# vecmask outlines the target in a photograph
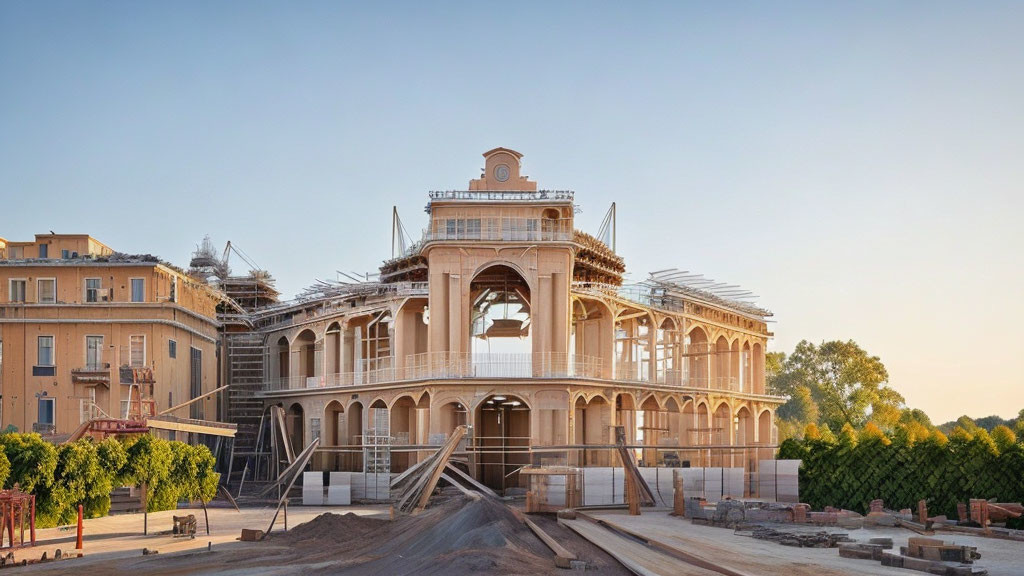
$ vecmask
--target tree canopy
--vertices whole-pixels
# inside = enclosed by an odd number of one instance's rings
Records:
[[[801,430],[811,423],[828,426],[832,430],[840,430],[846,425],[860,429],[870,421],[883,430],[893,430],[902,417],[905,409],[903,396],[888,385],[888,372],[879,357],[870,355],[853,341],[829,341],[816,345],[805,340],[798,344],[792,354],[786,356],[780,353],[766,362],[766,375],[771,393],[789,396],[791,400],[779,409],[779,420],[787,422],[794,430]]]

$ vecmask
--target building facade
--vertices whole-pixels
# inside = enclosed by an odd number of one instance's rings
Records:
[[[88,420],[101,417],[126,418],[134,367],[151,370],[151,395],[158,412],[216,389],[218,377],[218,328],[216,308],[220,298],[215,290],[154,257],[120,254],[88,235],[38,234],[33,242],[0,242],[0,426],[58,436],[70,434]],[[209,397],[190,405],[182,416],[201,420],[218,418],[217,398]]]
[[[293,301],[254,311],[251,325],[263,338],[263,405],[284,408],[289,436],[296,453],[315,436],[322,440],[313,463],[317,469],[356,471],[378,466],[376,445],[387,444],[386,471],[401,472],[429,454],[460,424],[472,426],[461,452],[474,476],[496,489],[517,485],[516,471],[524,465],[614,466],[615,426],[621,426],[643,465],[741,466],[753,472],[759,459],[772,458],[776,444],[775,411],[784,399],[766,394],[764,367],[770,313],[733,296],[742,293],[686,281],[687,273],[656,273],[639,284],[623,285],[624,261],[614,251],[614,224],[594,237],[575,228],[573,192],[541,190],[521,173],[520,153],[500,147],[485,153],[484,173],[464,191],[430,192],[429,219],[421,240],[408,244],[398,233],[393,258],[383,263],[378,281],[320,284]]]

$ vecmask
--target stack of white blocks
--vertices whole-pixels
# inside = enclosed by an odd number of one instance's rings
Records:
[[[324,502],[323,472],[303,472],[302,501],[303,505],[312,506],[322,506]]]
[[[327,504],[332,506],[347,505],[351,505],[352,493],[352,489],[351,472],[329,472],[329,483],[327,495]]]
[[[800,460],[761,460],[759,464],[759,495],[761,499],[787,503],[799,503],[799,475]]]

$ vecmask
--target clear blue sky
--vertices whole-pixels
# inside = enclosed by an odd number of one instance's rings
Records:
[[[544,188],[573,188],[582,207],[577,225],[594,232],[610,202],[619,202],[619,247],[636,279],[657,268],[680,267],[751,287],[776,314],[774,348],[789,351],[798,340],[853,339],[886,362],[895,388],[939,422],[963,414],[1013,416],[1023,406],[1024,248],[1024,3],[971,2],[743,3],[447,3],[15,2],[0,2],[0,237],[26,240],[39,231],[88,232],[123,251],[154,253],[185,267],[196,244],[209,232],[219,246],[230,239],[276,276],[287,295],[337,270],[371,271],[390,253],[390,206],[396,203],[410,231],[423,227],[426,190],[464,188],[482,165],[481,152],[500,145],[523,151],[525,171]]]

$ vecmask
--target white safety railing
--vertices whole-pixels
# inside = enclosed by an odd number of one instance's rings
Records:
[[[558,241],[571,241],[573,234],[573,225],[571,219],[518,218],[514,217],[483,218],[434,218],[430,227],[423,232],[423,242],[438,241],[454,241],[531,242]]]
[[[405,356],[403,362],[391,364],[390,359],[376,359],[371,361],[376,367],[370,369],[367,361],[363,362],[364,370],[316,376],[294,376],[270,379],[266,383],[265,390],[278,390],[356,386],[426,379],[507,378],[600,378],[602,374],[602,359],[587,356],[565,353],[521,354],[478,354],[438,352]]]

